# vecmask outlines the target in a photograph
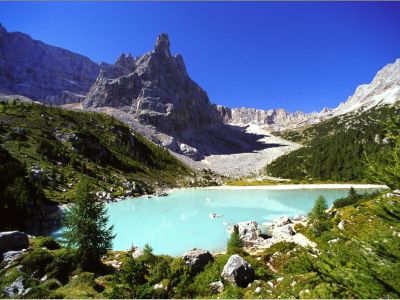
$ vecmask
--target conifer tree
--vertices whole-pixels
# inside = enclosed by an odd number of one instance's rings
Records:
[[[100,261],[101,256],[107,253],[112,246],[112,240],[115,236],[113,233],[113,226],[107,227],[108,221],[107,211],[103,202],[99,202],[93,193],[93,188],[87,180],[81,180],[77,186],[75,198],[75,205],[67,212],[65,220],[66,229],[64,233],[64,238],[68,246],[77,249],[77,257],[82,269],[91,269],[97,265]]]

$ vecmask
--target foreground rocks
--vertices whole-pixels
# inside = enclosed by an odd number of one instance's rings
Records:
[[[182,258],[186,265],[190,267],[192,274],[196,274],[202,271],[207,263],[211,261],[213,261],[213,257],[211,253],[209,251],[205,250],[198,249],[194,249],[185,253]]]
[[[283,216],[271,222],[265,222],[258,225],[256,221],[241,222],[237,224],[239,235],[245,246],[248,250],[256,250],[268,248],[277,243],[282,242],[292,242],[304,247],[316,248],[316,244],[308,239],[302,233],[297,233],[294,229],[294,224],[299,223],[305,225],[306,218],[297,216],[295,223],[286,216]]]
[[[249,263],[244,260],[241,256],[235,254],[230,257],[225,265],[221,274],[221,277],[228,282],[235,284],[240,287],[247,287],[248,284],[254,281],[255,277],[255,273],[253,269]]]
[[[7,232],[0,232],[0,253],[24,249],[29,247],[29,240],[28,235],[23,232],[15,231],[9,231]]]

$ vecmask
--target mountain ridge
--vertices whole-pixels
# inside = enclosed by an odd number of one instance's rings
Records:
[[[301,111],[291,112],[287,112],[284,108],[266,110],[243,107],[239,108],[232,108],[218,105],[217,109],[226,123],[244,126],[252,123],[265,126],[274,131],[291,129],[295,129],[303,126],[315,124],[333,117],[343,115],[348,113],[361,112],[368,110],[376,106],[380,106],[388,104],[390,105],[400,101],[400,59],[396,59],[395,62],[387,64],[377,72],[370,84],[363,84],[358,86],[353,94],[335,108],[325,108],[318,112],[305,113]]]
[[[84,96],[94,82],[99,71],[100,66],[84,56],[59,47],[49,45],[41,41],[33,39],[29,35],[19,32],[9,32],[0,24],[0,92],[4,94],[18,94],[48,104],[60,105],[73,102],[79,102]]]

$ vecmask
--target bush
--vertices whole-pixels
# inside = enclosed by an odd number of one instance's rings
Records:
[[[68,249],[62,249],[55,254],[54,259],[45,269],[48,274],[49,278],[55,278],[65,284],[68,282],[69,276],[77,267],[76,251]]]
[[[220,280],[221,274],[223,268],[230,256],[231,255],[221,255],[217,256],[213,262],[209,262],[205,267],[204,270],[194,277],[193,281],[192,288],[195,292],[196,296],[207,296],[211,294],[211,291],[209,285],[212,281],[213,282]]]
[[[157,262],[149,271],[149,276],[148,280],[150,284],[153,284],[158,283],[163,279],[169,278],[171,274],[170,266],[168,262],[162,258],[158,258]]]
[[[264,250],[264,251],[262,254],[264,261],[269,261],[270,257],[275,253],[278,252],[282,253],[286,253],[296,247],[296,244],[292,242],[279,242]]]
[[[36,238],[37,240],[36,245],[41,248],[44,247],[48,249],[49,250],[56,250],[61,248],[60,244],[53,239],[52,237],[47,236],[45,237],[40,237]]]
[[[34,273],[32,272],[38,271],[38,276],[43,276],[45,270],[47,266],[48,265],[53,262],[53,257],[50,253],[49,251],[41,249],[36,249],[29,253],[22,259],[21,263],[25,271],[29,274]]]
[[[54,290],[62,286],[62,284],[56,279],[50,279],[48,280],[47,280],[40,285],[43,288],[47,290]]]
[[[223,293],[222,292],[221,298],[232,299],[238,299],[243,298],[244,294],[244,292],[241,288],[234,286],[226,286],[226,287]]]
[[[301,254],[297,256],[290,258],[286,263],[283,268],[283,269],[286,273],[297,274],[304,274],[309,272],[313,270],[313,266],[312,262],[309,257],[305,254]]]

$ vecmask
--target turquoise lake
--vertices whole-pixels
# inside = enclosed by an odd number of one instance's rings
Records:
[[[165,197],[146,197],[134,198],[107,204],[110,224],[114,225],[114,232],[117,234],[113,242],[114,250],[128,250],[132,245],[142,247],[148,242],[156,254],[182,255],[186,251],[196,247],[213,251],[224,251],[229,235],[226,228],[238,222],[254,220],[260,223],[272,220],[283,215],[291,217],[295,215],[306,215],[313,205],[315,200],[319,195],[323,195],[327,200],[329,207],[335,199],[348,195],[348,189],[310,189],[288,190],[269,190],[255,189],[251,190],[201,189],[185,189],[175,191]],[[217,218],[209,218],[212,212],[223,216]],[[365,188],[362,192],[368,192]]]

